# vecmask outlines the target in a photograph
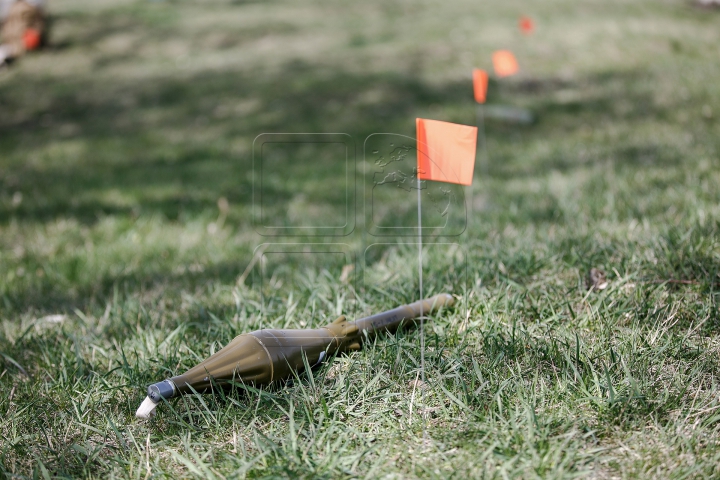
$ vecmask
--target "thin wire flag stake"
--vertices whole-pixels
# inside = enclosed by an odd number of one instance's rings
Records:
[[[478,69],[473,69],[473,82],[474,98],[478,105],[476,112],[476,125],[478,129],[478,136],[481,140],[482,148],[482,154],[480,159],[481,171],[483,175],[487,175],[489,166],[489,160],[486,145],[486,139],[484,125],[484,106],[487,96],[489,77],[488,73],[484,70]]]
[[[420,170],[418,167],[417,172],[417,192],[418,210],[418,267],[419,289],[419,298],[423,299],[423,273],[422,269],[423,265],[422,242],[422,219],[421,210],[422,212]],[[421,304],[419,317],[420,325],[421,361],[421,383],[420,400],[423,434],[423,440],[426,440],[426,425],[424,411],[424,398],[425,372],[425,365],[424,352],[425,348],[424,325],[424,316],[423,307]]]
[[[486,143],[486,138],[484,124],[484,104],[478,104],[476,112],[476,123],[478,130],[478,134],[479,142],[481,145],[480,157],[481,173],[486,176],[488,174],[489,164],[489,160]]]

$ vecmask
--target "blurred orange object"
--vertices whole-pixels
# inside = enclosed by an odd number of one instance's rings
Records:
[[[532,34],[534,30],[534,23],[532,19],[526,16],[522,16],[519,21],[519,27],[522,32],[523,33],[527,35]]]
[[[486,71],[481,69],[473,69],[473,84],[475,101],[479,103],[485,103],[487,94],[488,84],[488,75]]]
[[[23,40],[26,50],[33,50],[37,49],[40,45],[41,41],[41,35],[40,31],[32,28],[29,28],[24,31]]]
[[[417,138],[418,179],[430,180],[465,185],[472,184],[475,161],[477,137],[477,127],[432,120],[416,118]]]
[[[498,50],[493,53],[492,58],[493,65],[495,72],[498,77],[506,77],[518,73],[519,67],[516,59],[512,52],[505,50]]]

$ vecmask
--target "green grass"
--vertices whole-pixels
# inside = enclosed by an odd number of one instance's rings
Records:
[[[0,462],[7,478],[95,477],[305,478],[707,478],[720,475],[720,129],[718,12],[696,9],[684,1],[504,2],[309,2],[69,0],[53,3],[53,47],[26,57],[0,77]],[[417,298],[417,252],[411,237],[372,237],[362,207],[374,160],[363,148],[367,135],[388,132],[413,137],[415,116],[473,124],[470,69],[489,66],[489,54],[498,47],[514,50],[523,69],[519,78],[491,82],[490,103],[528,108],[538,120],[528,127],[487,121],[489,174],[476,173],[469,228],[458,238],[428,232],[424,266],[425,293],[452,290],[462,301],[426,325],[425,383],[420,385],[420,335],[414,330],[387,337],[274,391],[242,389],[174,400],[147,423],[133,417],[148,384],[184,371],[241,333],[264,327],[295,328],[320,325],[341,313],[358,316]],[[252,224],[252,142],[259,133],[347,133],[355,141],[357,215],[353,233],[342,237],[262,237]],[[343,174],[310,148],[267,177],[267,223],[290,227],[308,219],[327,225],[344,214]],[[413,199],[398,189],[379,195],[385,220],[413,226]],[[588,293],[584,278],[593,266],[607,272],[609,288]],[[528,39],[519,34],[516,21],[523,13],[537,20],[537,33]],[[265,243],[301,243],[291,247],[268,246],[264,258],[249,269],[256,246]]]

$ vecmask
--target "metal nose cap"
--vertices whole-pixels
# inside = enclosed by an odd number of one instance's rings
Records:
[[[159,403],[163,399],[169,399],[173,397],[175,392],[175,388],[173,384],[167,380],[165,380],[149,386],[147,396],[155,403]]]

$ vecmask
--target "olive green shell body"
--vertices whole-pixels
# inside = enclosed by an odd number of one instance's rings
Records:
[[[311,366],[316,364],[322,355],[359,347],[359,342],[349,346],[348,342],[357,337],[357,328],[341,317],[331,324],[321,329],[292,330],[266,329],[240,335],[221,350],[187,372],[170,379],[180,393],[190,393],[190,386],[197,391],[206,391],[211,385],[211,377],[217,385],[232,381],[254,385],[267,385],[290,378],[294,371],[303,371],[306,360]],[[348,332],[344,335],[338,336],[333,335],[333,331],[338,325],[354,327],[355,332]]]
[[[324,327],[316,329],[265,329],[240,335],[215,354],[183,374],[169,379],[164,388],[172,388],[172,392],[159,394],[165,399],[193,391],[202,392],[209,390],[212,384],[222,385],[232,381],[257,386],[266,386],[292,378],[294,372],[304,371],[306,363],[311,367],[323,361],[327,356],[360,349],[363,341],[378,333],[386,331],[394,332],[405,322],[435,311],[442,307],[452,305],[453,297],[447,294],[440,294],[433,297],[352,322],[342,316]],[[152,400],[160,401],[156,393]]]

